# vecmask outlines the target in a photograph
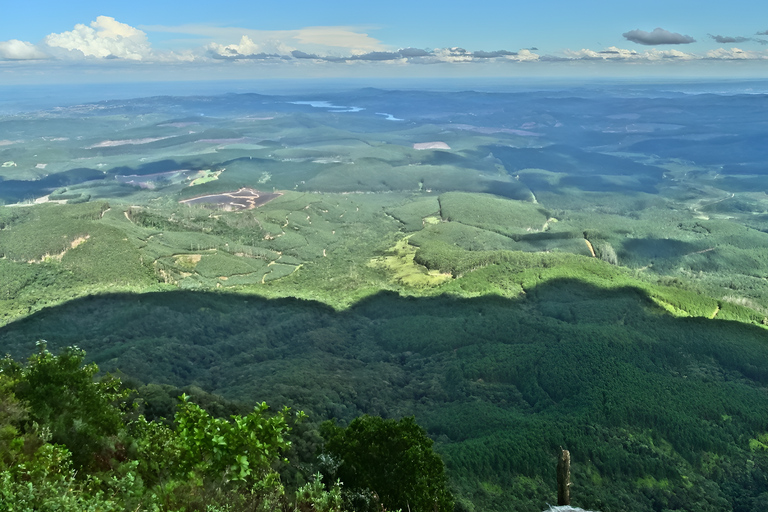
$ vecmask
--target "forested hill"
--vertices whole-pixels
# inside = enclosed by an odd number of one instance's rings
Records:
[[[308,412],[307,434],[331,417],[344,425],[365,413],[396,419],[412,414],[427,430],[446,463],[459,512],[539,511],[555,501],[554,466],[561,446],[572,453],[574,505],[605,512],[683,510],[750,512],[768,508],[768,189],[765,97],[753,94],[684,94],[660,85],[621,85],[494,93],[367,90],[267,97],[255,94],[118,100],[0,117],[0,322],[0,348],[20,361],[34,352],[36,340],[46,340],[52,353],[73,344],[87,351],[87,359],[158,398],[156,410],[169,417],[180,392],[214,393],[239,403],[291,407]]]
[[[768,344],[764,328],[733,321],[672,317],[641,287],[602,288],[579,280],[559,277],[528,288],[523,298],[437,296],[429,298],[406,298],[387,291],[371,296],[342,312],[308,300],[263,298],[227,293],[174,292],[93,296],[45,310],[0,329],[0,343],[18,357],[29,355],[37,339],[46,339],[52,350],[75,343],[106,371],[117,371],[142,381],[179,386],[193,384],[231,399],[290,406],[308,412],[313,423],[332,417],[344,422],[364,413],[396,418],[412,414],[428,430],[445,461],[460,508],[498,510],[540,510],[545,503],[554,503],[554,462],[560,446],[570,449],[573,458],[574,504],[599,510],[748,510],[765,500],[768,474]]]

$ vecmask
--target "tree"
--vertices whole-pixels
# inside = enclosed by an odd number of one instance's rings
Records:
[[[129,462],[127,471],[98,480],[91,477],[86,471],[78,472],[73,466],[70,452],[65,446],[51,443],[52,429],[47,419],[62,420],[62,411],[57,410],[57,405],[32,394],[37,410],[33,410],[27,401],[20,401],[13,391],[18,389],[30,396],[28,377],[33,376],[33,382],[40,383],[37,372],[41,370],[33,361],[25,368],[6,357],[0,365],[0,510],[18,511],[39,510],[65,512],[97,511],[106,512],[120,512],[127,509],[133,510],[127,501],[120,503],[121,498],[140,493],[141,483],[127,475],[132,467]],[[42,367],[56,372],[58,363],[65,363],[43,349],[36,361],[44,360]],[[76,373],[83,369],[76,365]],[[49,413],[41,415],[41,410]],[[41,424],[35,418],[42,419]]]
[[[97,454],[108,447],[112,437],[117,435],[123,425],[122,412],[115,404],[126,395],[120,388],[120,381],[108,375],[98,380],[93,379],[99,368],[94,364],[83,365],[85,352],[75,347],[66,347],[58,356],[49,352],[45,342],[38,342],[39,352],[30,357],[27,365],[23,366],[7,357],[0,362],[0,372],[14,381],[13,394],[26,405],[31,429],[33,424],[44,425],[50,429],[51,442],[64,445],[71,453],[73,463],[76,469],[93,466]]]
[[[453,498],[448,488],[442,460],[432,449],[433,442],[411,416],[398,420],[365,415],[354,419],[347,428],[338,427],[332,422],[326,422],[321,427],[321,433],[326,440],[325,453],[340,462],[335,476],[345,483],[345,489],[374,492],[384,509],[417,512],[451,512],[453,508]]]
[[[233,415],[230,420],[214,417],[182,394],[172,426],[156,421],[148,422],[142,415],[129,426],[135,441],[139,472],[143,480],[154,489],[167,509],[202,510],[217,504],[233,510],[272,509],[284,502],[284,488],[274,467],[291,444],[288,438],[290,416],[288,407],[274,414],[267,414],[269,407],[263,402],[245,416]],[[304,413],[299,413],[290,417],[301,419]]]
[[[233,415],[228,419],[215,417],[182,395],[172,424],[147,420],[141,415],[126,426],[124,410],[119,404],[128,394],[121,386],[119,379],[107,376],[94,380],[99,368],[94,364],[83,365],[85,352],[71,346],[55,356],[40,341],[38,353],[30,357],[27,364],[16,363],[10,356],[0,360],[0,510],[55,510],[63,512],[86,510],[117,512],[124,510],[168,510],[183,511],[222,510],[243,511],[288,509],[289,504],[275,466],[288,461],[282,456],[291,444],[288,437],[292,424],[304,418],[304,413],[290,414],[288,407],[271,414],[266,403],[259,404],[247,415]],[[303,512],[340,512],[340,486],[338,482],[326,492],[319,480],[301,488],[296,500]]]

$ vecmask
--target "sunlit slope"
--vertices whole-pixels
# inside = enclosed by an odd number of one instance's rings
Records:
[[[108,224],[126,235],[118,241],[136,248],[151,279],[177,287],[201,289],[258,285],[279,280],[286,295],[303,294],[331,302],[343,300],[312,292],[341,275],[347,303],[381,288],[407,286],[385,275],[383,266],[366,267],[372,258],[380,258],[408,233],[416,265],[433,261],[440,241],[465,251],[512,250],[582,254],[629,268],[652,281],[661,276],[690,284],[718,300],[743,304],[762,311],[768,301],[768,263],[765,258],[767,201],[763,146],[751,143],[761,138],[761,103],[753,98],[672,95],[652,88],[627,98],[623,91],[583,90],[524,92],[505,94],[365,90],[326,96],[327,104],[346,107],[313,107],[303,98],[243,94],[212,97],[156,98],[106,102],[0,118],[0,130],[9,135],[0,145],[0,201],[108,202],[111,208],[97,224]],[[246,188],[285,196],[249,214],[177,208],[178,201]],[[46,255],[46,239],[60,227],[41,228],[41,252],[26,262]],[[422,271],[444,273],[458,265],[444,262]],[[68,232],[53,244],[60,255],[65,237],[71,243],[80,235]],[[91,236],[83,248],[94,248],[100,243]],[[305,193],[306,200],[285,192]],[[122,287],[131,279],[113,280]],[[15,230],[27,230],[14,220]]]
[[[605,287],[631,285],[645,290],[674,315],[735,318],[760,323],[766,315],[758,304],[762,288],[756,287],[746,296],[737,288],[717,288],[721,280],[749,283],[768,270],[757,247],[767,235],[747,227],[734,227],[720,220],[675,221],[685,215],[651,208],[640,217],[611,214],[583,215],[560,211],[560,220],[552,215],[558,211],[533,202],[467,192],[390,194],[329,194],[285,192],[257,209],[226,211],[162,201],[143,206],[101,202],[70,205],[49,204],[1,209],[0,270],[4,277],[0,285],[4,322],[52,304],[87,294],[118,290],[141,291],[160,289],[233,290],[249,294],[311,298],[341,309],[382,288],[408,295],[434,295],[444,293],[474,296],[488,294],[515,296],[522,289],[554,278],[568,277]],[[664,265],[690,265],[691,270],[681,278],[660,277],[654,271]],[[664,221],[679,238],[653,239],[653,229]],[[694,276],[695,265],[702,269]]]

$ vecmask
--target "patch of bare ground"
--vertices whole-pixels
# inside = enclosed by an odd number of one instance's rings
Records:
[[[27,260],[29,264],[41,263],[51,261],[61,261],[62,259],[69,250],[74,249],[86,242],[90,237],[90,235],[87,235],[75,238],[70,244],[70,249],[64,249],[61,253],[55,254],[51,254],[47,253],[39,259]]]
[[[250,188],[242,188],[237,191],[218,194],[214,194],[199,196],[193,198],[180,201],[180,203],[186,204],[210,206],[227,210],[244,210],[257,208],[282,195],[280,192],[268,193],[263,192]]]
[[[585,239],[586,244],[590,252],[592,257],[596,257],[596,254],[593,246],[589,240]]]

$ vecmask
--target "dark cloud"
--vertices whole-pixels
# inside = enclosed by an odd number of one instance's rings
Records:
[[[349,60],[383,61],[402,59],[402,55],[398,52],[370,52],[365,54],[352,56]]]
[[[539,60],[543,62],[567,62],[572,60],[574,59],[569,58],[552,55],[542,55]]]
[[[208,55],[214,59],[225,60],[261,60],[280,59],[284,60],[289,58],[288,57],[275,54],[260,53],[256,54],[246,54],[248,55],[241,54],[235,50],[230,48],[225,48],[222,53],[210,50],[208,51]]]
[[[298,50],[294,50],[291,52],[291,56],[296,59],[320,60],[324,61],[333,62],[343,62],[349,59],[345,57],[321,56],[314,54],[308,53]]]
[[[414,57],[422,57],[431,55],[430,51],[414,48],[408,47],[410,48],[404,48],[397,51],[403,57],[409,58]]]
[[[768,35],[768,30],[765,31],[757,32],[756,35]]]
[[[297,59],[321,59],[321,57],[315,54],[310,54],[299,50],[295,50],[291,52],[292,56]]]
[[[406,59],[412,62],[426,64],[454,59],[466,61],[512,57],[519,57],[521,53],[505,50],[498,50],[490,52],[484,51],[469,51],[463,48],[457,47],[437,49],[433,51],[410,47],[391,52],[377,51],[357,55],[343,56],[324,56],[297,50],[292,51],[291,55],[294,59],[317,60],[329,62],[370,61],[376,62]],[[227,53],[215,55],[216,58],[223,59],[245,58],[239,55],[236,50],[227,49]],[[259,56],[248,56],[247,58],[260,58],[273,57],[269,54],[259,54]],[[520,51],[529,55],[528,49]],[[231,51],[232,55],[228,55]]]
[[[371,52],[359,55],[355,55],[343,57],[321,56],[312,53],[308,53],[298,50],[291,51],[292,56],[297,59],[301,59],[322,60],[332,62],[340,62],[356,60],[367,61],[383,61],[396,60],[404,58],[415,58],[433,55],[428,51],[415,48],[405,48],[394,52]]]
[[[518,53],[505,50],[498,50],[490,52],[480,51],[476,51],[472,53],[473,57],[478,58],[494,58],[508,56],[514,56]]]
[[[722,44],[739,43],[752,40],[751,38],[743,37],[739,36],[735,37],[716,35],[708,34],[710,38],[711,38],[717,42]]]
[[[670,32],[661,28],[656,28],[651,33],[637,29],[622,34],[627,40],[639,44],[652,46],[654,45],[677,44],[687,44],[695,42],[695,39],[690,36],[677,33]]]

